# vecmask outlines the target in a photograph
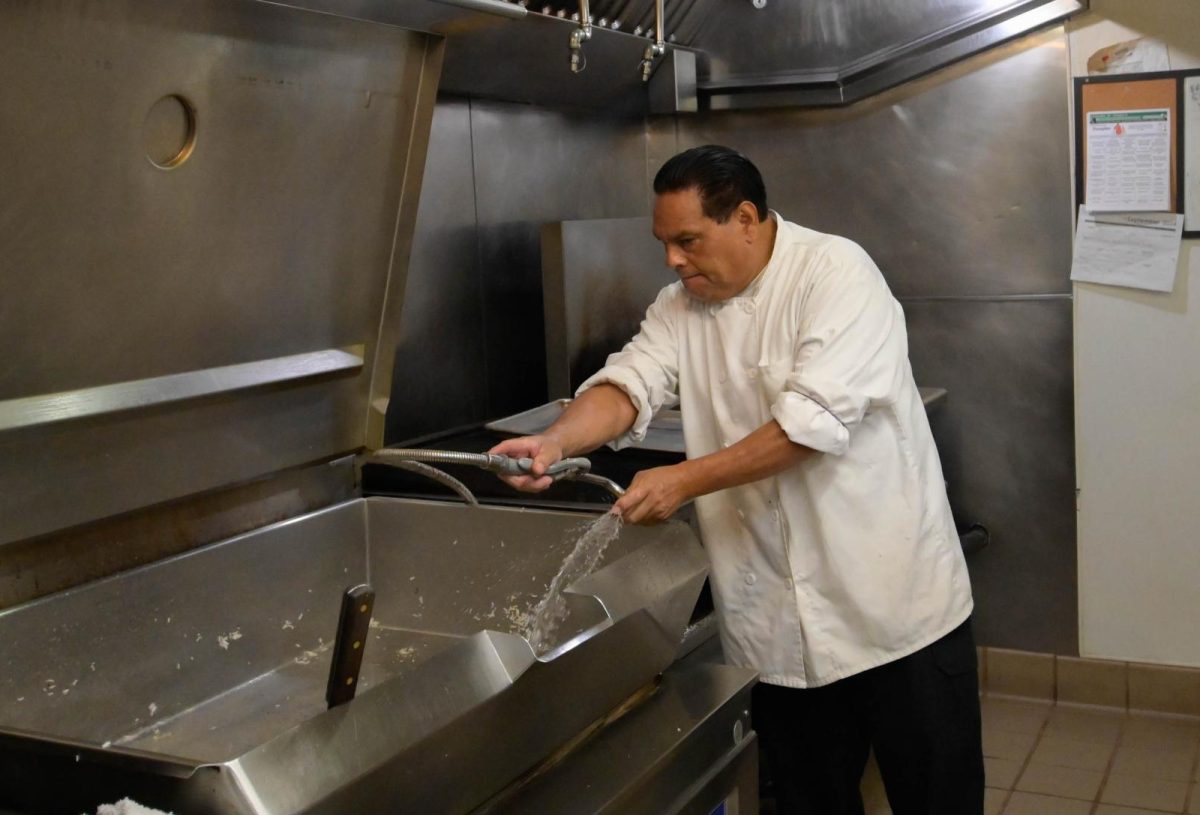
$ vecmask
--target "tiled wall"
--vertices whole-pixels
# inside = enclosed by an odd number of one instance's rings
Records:
[[[1089,659],[995,648],[981,648],[979,666],[981,685],[988,694],[1021,697],[1123,709],[1200,716],[1200,669]]]

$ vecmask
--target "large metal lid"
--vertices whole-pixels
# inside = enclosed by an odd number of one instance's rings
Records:
[[[0,6],[0,160],[0,349],[0,545],[342,454],[379,440],[392,371],[384,308],[399,308],[441,52],[437,39],[389,26],[241,0],[57,2]]]

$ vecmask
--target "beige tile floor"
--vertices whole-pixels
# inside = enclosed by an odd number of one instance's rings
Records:
[[[982,701],[984,751],[986,776],[985,815],[1154,815],[1164,813],[1200,815],[1200,718],[1131,713],[1104,708],[1044,703],[1020,699],[989,697]],[[867,815],[891,815],[878,774],[872,763],[863,781]]]

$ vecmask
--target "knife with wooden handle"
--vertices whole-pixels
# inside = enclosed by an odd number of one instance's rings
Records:
[[[347,589],[343,596],[326,695],[327,705],[331,708],[349,701],[355,696],[373,608],[375,593],[369,584],[361,584]]]

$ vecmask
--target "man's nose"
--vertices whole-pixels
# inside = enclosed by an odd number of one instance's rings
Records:
[[[682,252],[677,248],[668,246],[666,249],[666,265],[671,268],[677,270],[686,265]]]

